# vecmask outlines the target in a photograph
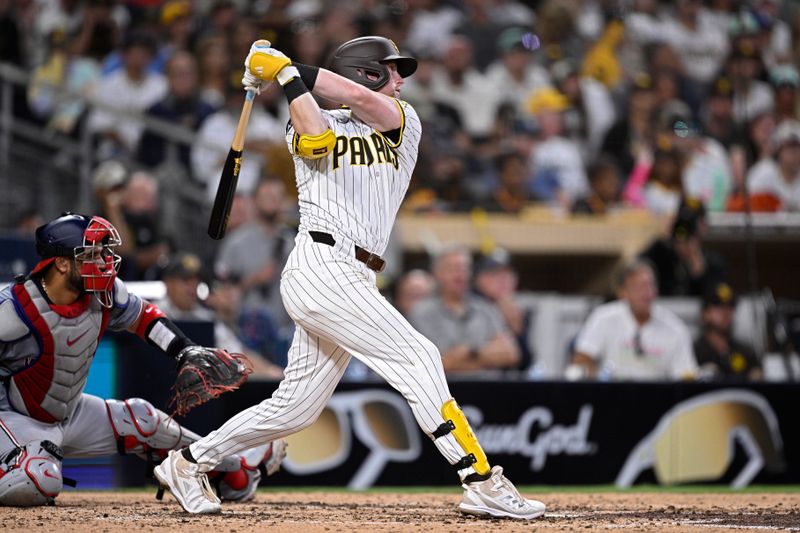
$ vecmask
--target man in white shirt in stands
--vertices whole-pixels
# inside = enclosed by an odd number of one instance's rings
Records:
[[[123,113],[142,112],[164,98],[168,91],[167,80],[163,75],[148,72],[147,68],[155,52],[155,43],[149,36],[135,33],[128,37],[123,45],[123,68],[98,81],[92,92],[91,101],[102,106],[94,108],[88,116],[88,127],[89,131],[100,136],[101,141],[97,151],[103,160],[115,155],[130,155],[134,154],[143,130],[141,121]]]
[[[784,211],[800,211],[800,121],[794,120],[785,120],[777,127],[772,136],[772,141],[775,151],[774,157],[760,161],[752,167],[748,174],[747,179],[750,194],[755,195],[770,194],[780,201],[780,209]]]
[[[653,269],[645,260],[635,260],[622,270],[618,279],[618,300],[597,307],[590,315],[577,337],[572,365],[568,369],[567,377],[583,377],[634,381],[691,379],[696,375],[697,369],[692,349],[692,341],[688,328],[675,314],[656,304],[657,290]]]

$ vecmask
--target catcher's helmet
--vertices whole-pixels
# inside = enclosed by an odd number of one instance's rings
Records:
[[[35,235],[37,255],[42,259],[32,272],[34,274],[41,271],[52,263],[56,257],[64,256],[74,258],[79,269],[86,291],[93,292],[100,303],[106,307],[110,307],[112,303],[112,291],[121,260],[120,256],[114,253],[114,248],[122,244],[119,234],[113,225],[102,217],[94,217],[66,212],[59,217],[37,228]]]
[[[340,75],[373,90],[377,90],[384,86],[390,79],[389,68],[384,64],[391,61],[396,62],[398,73],[404,78],[410,76],[417,70],[417,60],[411,57],[401,55],[395,43],[389,39],[378,36],[369,36],[353,39],[344,43],[333,53],[328,62],[327,68]]]

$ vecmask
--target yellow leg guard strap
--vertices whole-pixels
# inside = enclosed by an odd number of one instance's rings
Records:
[[[489,473],[490,467],[486,456],[471,428],[466,417],[454,399],[450,399],[441,408],[442,417],[447,421],[434,432],[434,437],[436,438],[450,432],[461,447],[467,454],[455,467],[460,470],[472,466],[477,473],[483,475]]]

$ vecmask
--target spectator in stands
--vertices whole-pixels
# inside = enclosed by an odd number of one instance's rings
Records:
[[[197,140],[191,151],[192,174],[195,179],[206,185],[209,202],[213,202],[216,192],[218,182],[241,112],[245,97],[241,84],[242,71],[237,68],[229,71],[225,107],[205,120],[199,130]],[[239,175],[237,190],[244,194],[251,194],[258,183],[265,163],[264,154],[274,143],[284,143],[285,123],[281,124],[264,111],[259,99],[255,100],[246,131],[244,153]]]
[[[516,368],[524,370],[531,366],[534,357],[531,347],[531,338],[533,315],[532,310],[519,305],[517,292],[518,276],[511,263],[509,253],[502,249],[497,249],[493,253],[481,258],[477,265],[474,283],[477,294],[496,306],[504,320],[506,326],[514,337],[521,356]]]
[[[185,127],[193,132],[198,130],[204,120],[214,112],[213,106],[204,101],[197,91],[197,67],[194,57],[188,52],[182,50],[174,53],[167,63],[166,72],[169,87],[167,96],[147,110],[148,115]],[[171,141],[155,131],[148,130],[143,133],[138,149],[139,161],[151,167],[155,167],[166,161],[170,154],[170,144],[173,144],[175,162],[179,162],[189,172],[190,166],[191,143]]]
[[[726,34],[715,24],[711,15],[703,6],[702,0],[678,0],[675,5],[675,13],[667,16],[661,25],[659,37],[667,42],[679,55],[686,73],[697,83],[701,86],[709,85],[721,67],[729,48],[729,44]]]
[[[669,238],[656,240],[640,255],[655,267],[659,293],[663,296],[674,296],[687,295],[699,297],[716,284],[725,280],[727,275],[725,263],[719,255],[705,248],[703,241],[707,229],[706,212],[702,202],[692,198],[684,198],[678,209]]]
[[[159,72],[166,72],[168,62],[176,52],[189,51],[193,25],[192,1],[187,0],[168,0],[161,5],[159,16],[160,29],[162,34],[161,43],[151,68]]]
[[[568,210],[575,199],[586,194],[589,188],[580,151],[576,143],[564,137],[563,113],[569,106],[569,102],[563,94],[552,88],[545,88],[534,93],[529,102],[529,111],[534,115],[541,130],[539,141],[533,150],[531,164],[533,175],[532,187],[535,194],[541,199],[556,203]]]
[[[135,153],[143,128],[140,120],[126,114],[132,112],[142,112],[163,98],[167,91],[167,83],[165,78],[158,74],[148,73],[147,68],[155,52],[155,45],[152,39],[142,34],[133,34],[124,42],[123,55],[124,68],[100,79],[96,85],[92,98],[93,102],[99,105],[89,114],[88,127],[91,132],[97,134],[99,142],[98,152],[101,157],[108,158],[115,155],[128,156]]]
[[[600,156],[588,167],[588,176],[591,189],[589,195],[578,200],[572,205],[572,213],[579,214],[602,215],[606,213],[618,203],[620,187],[619,168],[614,160],[606,156]]]
[[[266,307],[279,329],[285,329],[291,326],[292,322],[285,311],[279,291],[279,278],[294,243],[295,232],[288,228],[282,220],[285,200],[285,187],[279,179],[267,178],[259,182],[253,193],[254,219],[231,232],[223,242],[217,254],[214,270],[217,275],[223,277],[233,276],[241,280],[240,287],[246,294],[245,301],[248,305]]]
[[[254,377],[278,380],[282,379],[283,375],[282,368],[286,366],[285,349],[281,346],[275,346],[274,341],[277,337],[274,324],[267,316],[256,317],[253,309],[246,309],[242,302],[243,294],[237,277],[230,277],[215,280],[212,284],[210,293],[206,303],[214,311],[216,319],[230,329],[249,351],[250,359],[254,366]],[[255,320],[260,317],[266,320]],[[279,354],[283,350],[283,357]]]
[[[161,276],[166,289],[164,298],[154,303],[175,321],[206,321],[214,324],[215,345],[230,352],[246,353],[245,348],[232,330],[215,316],[214,311],[203,305],[198,295],[201,282],[205,283],[206,274],[203,270],[200,258],[193,254],[180,252],[171,256]]]
[[[736,121],[742,125],[752,121],[755,117],[765,112],[772,112],[774,108],[774,96],[772,87],[767,83],[760,80],[763,65],[758,54],[759,50],[757,41],[748,37],[740,37],[734,44],[731,61],[731,78],[734,86],[733,111]]]
[[[228,43],[224,37],[217,35],[212,35],[203,39],[197,44],[195,53],[199,78],[198,82],[200,98],[216,108],[222,108],[225,103],[225,96],[228,85],[228,75],[230,71]]]
[[[564,59],[553,64],[550,69],[554,85],[569,100],[569,106],[564,114],[565,130],[568,137],[579,142],[585,159],[592,159],[597,152],[607,132],[615,122],[616,116],[614,105],[609,92],[606,86],[592,77],[581,76],[577,64],[569,59]]]
[[[577,337],[572,362],[566,373],[569,378],[583,377],[616,380],[673,380],[693,378],[697,372],[689,329],[676,315],[656,303],[657,292],[653,270],[647,262],[638,260],[624,266],[617,280],[617,290],[618,300],[602,305],[593,310]]]
[[[716,141],[703,135],[694,119],[688,106],[680,101],[673,101],[662,108],[658,117],[658,146],[674,147],[680,152],[683,163],[682,172],[682,181],[684,193],[688,196],[700,199],[710,211],[721,211],[725,209],[729,195],[733,187],[733,177],[731,163],[725,148]]]
[[[415,328],[434,343],[441,352],[445,371],[449,373],[457,373],[516,368],[520,358],[519,350],[496,307],[470,293],[472,262],[469,252],[462,248],[449,248],[440,253],[435,259],[432,271],[437,283],[437,292],[435,296],[416,305],[412,312],[410,321]]]
[[[441,59],[441,65],[437,67],[433,75],[432,84],[434,98],[439,101],[446,102],[457,110],[460,122],[465,132],[473,139],[484,139],[489,135],[495,118],[498,96],[494,86],[487,82],[486,77],[477,70],[474,64],[472,46],[469,40],[462,36],[452,36],[449,41],[446,53]],[[481,101],[481,106],[475,103]]]
[[[160,226],[158,184],[154,177],[145,172],[135,172],[125,181],[107,181],[100,184],[99,173],[108,172],[109,165],[120,163],[111,161],[100,165],[95,173],[95,193],[104,215],[117,229],[124,240],[119,252],[124,259],[121,266],[121,274],[130,280],[157,279],[157,269],[162,266],[171,248],[168,241],[162,234]],[[127,172],[123,167],[122,172]]]
[[[786,211],[800,211],[800,120],[785,120],[775,129],[772,140],[776,157],[760,161],[752,167],[747,178],[750,194],[754,196],[770,195],[776,199],[775,208]]]
[[[501,103],[511,103],[517,116],[524,114],[527,106],[527,102],[531,92],[546,87],[550,85],[550,75],[545,68],[531,61],[533,52],[525,43],[530,37],[529,30],[522,28],[509,28],[502,32],[497,39],[496,48],[501,56],[488,67],[486,74],[487,83],[494,87],[501,98]]]
[[[404,317],[409,318],[413,310],[418,303],[429,298],[433,295],[435,287],[435,282],[432,276],[427,271],[420,269],[414,269],[402,275],[396,282],[394,292],[393,304]]]
[[[727,77],[723,76],[716,79],[713,83],[702,110],[701,122],[705,134],[722,144],[728,150],[734,145],[744,145],[744,132],[734,119],[733,112],[733,86],[731,80]]]
[[[795,67],[791,65],[781,65],[774,68],[770,73],[770,79],[775,91],[775,112],[776,122],[780,123],[785,120],[790,120],[798,118],[798,89],[800,86],[800,75]]]
[[[499,181],[498,185],[494,187],[486,204],[486,209],[491,212],[518,213],[530,204],[533,198],[529,191],[527,180],[529,173],[526,159],[516,151],[508,151],[496,157],[495,164]]]
[[[733,338],[733,320],[736,303],[735,295],[729,284],[719,283],[703,296],[701,333],[694,344],[694,351],[700,374],[703,378],[714,380],[733,380],[737,381],[752,380],[761,380],[763,376],[761,365],[752,348],[741,343]]]
[[[640,155],[623,192],[623,198],[631,206],[645,208],[655,215],[662,216],[673,216],[677,211],[683,195],[683,190],[681,177],[682,171],[682,161],[679,153],[675,148],[657,149],[652,156],[645,150],[640,151]]]
[[[653,142],[653,123],[652,118],[655,107],[655,102],[651,75],[645,73],[640,73],[634,76],[632,87],[627,99],[627,112],[622,114],[606,135],[599,152],[611,155],[619,164],[625,182],[631,173],[637,161],[646,151],[650,150]]]

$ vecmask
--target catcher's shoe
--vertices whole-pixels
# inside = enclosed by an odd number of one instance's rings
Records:
[[[154,473],[159,482],[170,491],[184,509],[190,513],[208,514],[221,513],[220,501],[212,491],[206,474],[199,471],[199,466],[186,460],[179,450],[172,450],[164,461],[154,469]]]
[[[251,501],[255,497],[256,491],[263,475],[270,476],[278,472],[282,461],[285,457],[287,444],[285,440],[279,439],[270,443],[247,450],[238,456],[241,467],[237,470],[225,473],[212,480],[212,484],[216,487],[218,494],[222,501],[239,503]]]
[[[502,466],[493,466],[490,478],[484,481],[463,484],[464,492],[459,508],[463,513],[487,517],[501,517],[526,520],[542,516],[545,511],[545,505],[541,502],[534,500],[528,500],[521,496],[513,484],[504,476]]]

